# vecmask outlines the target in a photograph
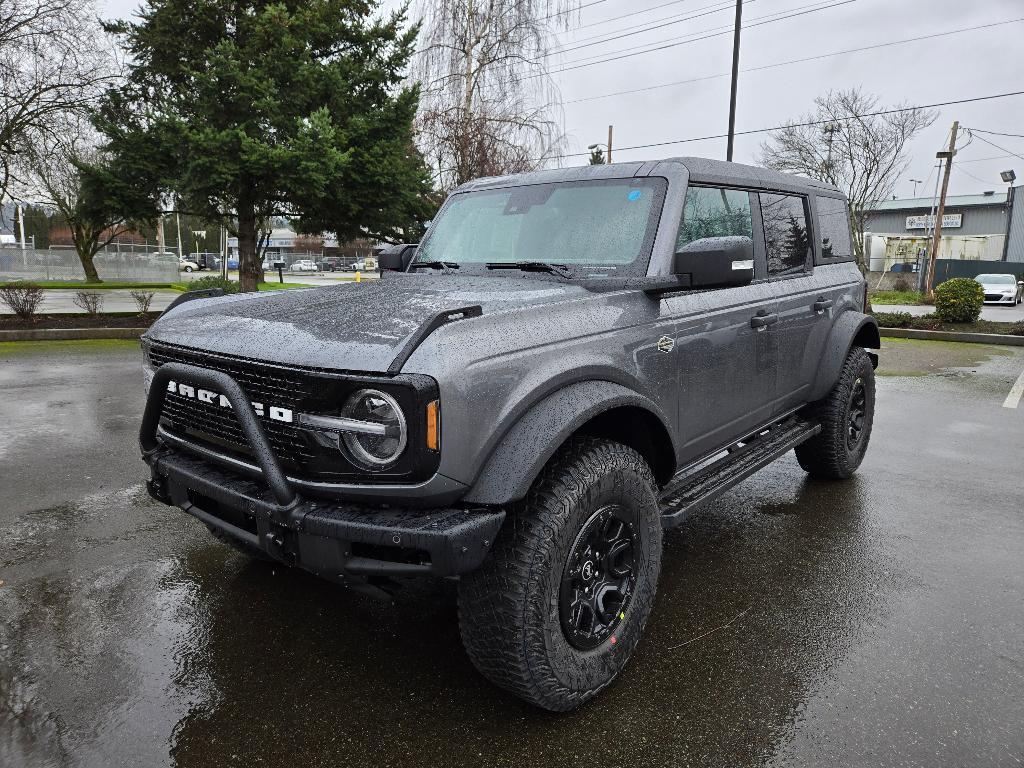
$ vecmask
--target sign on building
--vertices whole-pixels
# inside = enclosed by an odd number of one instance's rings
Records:
[[[907,230],[916,229],[930,229],[934,227],[935,219],[935,215],[917,215],[915,216],[907,216],[905,227]],[[943,229],[952,228],[958,228],[962,227],[962,214],[945,214],[942,219],[942,225]]]

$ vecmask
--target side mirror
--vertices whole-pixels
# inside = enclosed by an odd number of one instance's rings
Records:
[[[702,238],[686,245],[676,252],[674,257],[673,272],[679,276],[690,276],[690,288],[729,287],[748,285],[753,279],[754,269],[753,243],[750,238],[741,236]]]
[[[380,249],[375,255],[378,268],[382,271],[405,271],[409,265],[415,253],[416,245],[406,244],[400,244],[398,245],[386,246]]]

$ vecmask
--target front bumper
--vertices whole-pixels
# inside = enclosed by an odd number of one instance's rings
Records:
[[[305,498],[296,493],[272,451],[258,419],[240,386],[225,373],[170,362],[160,367],[154,375],[140,433],[143,458],[150,467],[149,493],[157,500],[183,509],[209,526],[263,552],[281,563],[298,567],[328,579],[344,582],[351,577],[384,576],[449,576],[471,571],[480,566],[503,522],[505,511],[488,508],[419,509],[361,505],[342,501]],[[264,483],[219,468],[211,462],[170,447],[156,435],[168,380],[174,378],[216,388],[228,398],[261,471]]]

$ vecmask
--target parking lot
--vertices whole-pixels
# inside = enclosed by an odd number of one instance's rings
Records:
[[[875,430],[865,462],[855,479],[842,483],[810,482],[790,455],[749,479],[668,536],[656,607],[635,657],[613,687],[578,713],[555,715],[534,710],[481,679],[461,649],[452,584],[418,584],[388,603],[376,602],[307,576],[249,561],[215,541],[196,520],[148,499],[136,438],[144,396],[137,343],[123,342],[0,345],[0,765],[317,765],[888,766],[1019,765],[1024,758],[1024,525],[1020,459],[1024,452],[1024,407],[1006,407],[1010,390],[1024,369],[1024,349],[893,340],[882,349]]]

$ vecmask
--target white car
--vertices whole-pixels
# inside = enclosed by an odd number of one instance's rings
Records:
[[[1021,303],[1024,290],[1024,281],[1018,281],[1012,274],[981,274],[974,279],[982,285],[984,293],[984,303],[1001,304],[1015,306]]]
[[[289,268],[290,272],[317,272],[318,268],[314,262],[310,260],[299,260],[292,263]]]
[[[200,267],[198,263],[192,260],[184,258],[180,258],[179,261],[179,270],[188,273],[195,271],[199,271]]]

